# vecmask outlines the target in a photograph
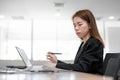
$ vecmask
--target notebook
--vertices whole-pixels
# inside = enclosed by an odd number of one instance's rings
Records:
[[[42,70],[42,72],[55,71],[60,71],[61,69],[54,68],[43,65],[35,66],[37,65],[32,65],[32,64],[28,58],[24,50],[18,47],[16,47],[16,48],[24,63],[26,67],[26,69],[25,70],[33,72],[41,72]]]

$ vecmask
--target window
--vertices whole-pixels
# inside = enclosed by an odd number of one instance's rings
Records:
[[[73,60],[76,54],[77,49],[80,44],[80,42],[75,34],[72,23],[71,21],[65,20],[48,19],[35,19],[34,22],[33,37],[34,35],[33,42],[33,59],[36,60],[46,60],[46,55],[48,51],[55,52],[59,52],[64,54],[61,55],[57,55],[58,58],[62,60]]]
[[[27,55],[29,59],[34,60],[46,60],[46,55],[48,51],[55,52],[59,52],[63,54],[61,55],[55,55],[61,60],[72,60],[74,59],[78,49],[81,42],[79,38],[76,36],[72,22],[72,20],[64,19],[57,19],[51,18],[53,19],[43,18],[40,18],[36,19],[14,19],[0,20],[0,59],[7,60],[17,60],[21,59],[16,49],[15,50],[15,46],[17,46],[25,50],[25,52]],[[104,32],[103,23],[99,22],[97,22],[100,27],[98,25],[101,35],[104,36]]]
[[[18,53],[15,48],[15,46],[18,46],[25,49],[28,56],[30,59],[31,55],[30,56],[31,52],[31,22],[28,20],[16,20],[12,19],[14,20],[10,19],[12,20],[1,20],[0,23],[0,33],[1,31],[0,36],[0,59],[7,60],[13,60],[20,59],[20,57]]]

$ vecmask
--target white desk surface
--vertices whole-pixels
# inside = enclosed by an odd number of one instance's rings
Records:
[[[86,73],[77,72],[73,71],[64,71],[62,72],[40,72],[36,73],[32,72],[26,73],[14,73],[12,74],[0,73],[0,80],[114,80],[110,77],[107,77],[103,76],[90,74]]]

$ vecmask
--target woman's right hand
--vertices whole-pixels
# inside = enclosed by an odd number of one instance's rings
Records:
[[[48,52],[47,57],[47,59],[51,61],[52,63],[57,64],[57,57],[53,54],[51,53],[53,52]]]

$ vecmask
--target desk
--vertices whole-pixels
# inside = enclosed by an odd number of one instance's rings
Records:
[[[6,74],[0,73],[0,80],[112,80],[112,78],[103,76],[90,74],[78,72],[70,71],[66,71],[62,72],[46,72],[32,73],[33,72],[25,73],[20,73],[10,74]]]

